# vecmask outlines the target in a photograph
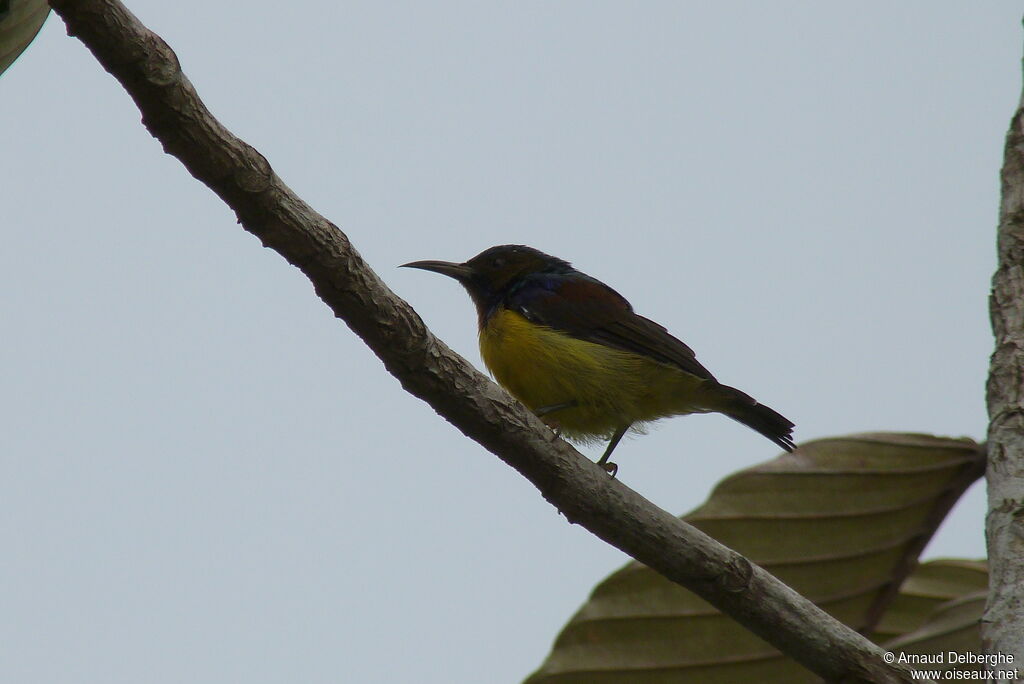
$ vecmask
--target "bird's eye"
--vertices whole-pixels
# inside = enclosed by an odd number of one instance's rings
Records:
[[[505,265],[505,258],[498,256],[500,257],[495,257],[492,261],[492,266],[496,268],[501,267]]]

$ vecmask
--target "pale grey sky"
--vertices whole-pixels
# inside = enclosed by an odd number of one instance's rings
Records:
[[[175,48],[185,71],[216,116],[265,155],[285,182],[343,229],[375,269],[450,345],[478,365],[473,307],[453,281],[395,266],[416,259],[462,260],[493,244],[526,243],[560,256],[607,282],[693,347],[709,370],[794,419],[798,440],[876,429],[985,437],[984,384],[991,339],[987,315],[1003,135],[1019,95],[1021,36],[1019,2],[620,2],[246,3],[167,3],[137,0],[130,8]],[[6,248],[0,251],[0,351],[0,544],[0,681],[57,683],[518,682],[542,661],[555,635],[599,580],[624,562],[623,555],[558,515],[526,481],[407,394],[363,345],[315,296],[306,278],[237,226],[230,211],[148,135],[132,102],[55,16],[0,83],[0,146]],[[694,508],[723,475],[777,455],[770,442],[722,417],[697,416],[662,422],[650,435],[624,441],[616,455],[622,480],[674,514]],[[938,535],[925,556],[982,556],[984,492],[976,485]]]

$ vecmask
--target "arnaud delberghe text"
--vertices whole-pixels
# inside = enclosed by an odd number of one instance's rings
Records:
[[[1015,656],[1011,653],[980,654],[969,652],[949,651],[929,654],[899,653],[895,662],[906,664],[983,664],[989,666],[1008,664],[1013,664]]]

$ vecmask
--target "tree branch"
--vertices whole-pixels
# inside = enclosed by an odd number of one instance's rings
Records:
[[[987,390],[989,420],[988,441],[988,510],[986,529],[989,563],[990,590],[982,625],[982,644],[987,653],[1013,654],[1015,663],[1024,662],[1024,602],[1019,591],[1024,581],[1024,546],[1020,543],[1024,532],[1024,104],[1023,100],[1013,117],[1006,137],[1001,175],[1001,201],[997,241],[998,265],[993,280],[990,301],[990,314],[995,340],[995,350],[991,358]]]
[[[78,37],[122,84],[141,110],[146,127],[196,178],[207,185],[234,210],[241,224],[309,277],[318,295],[378,356],[406,390],[424,400],[452,424],[524,475],[567,517],[677,583],[687,587],[784,652],[827,679],[848,682],[895,683],[912,681],[905,670],[884,664],[881,650],[856,632],[850,630],[759,567],[641,497],[552,435],[541,421],[432,335],[409,305],[392,293],[360,257],[344,234],[290,191],[256,150],[230,133],[210,114],[179,67],[176,56],[164,41],[145,27],[116,0],[51,0],[51,5],[64,20],[70,34]]]

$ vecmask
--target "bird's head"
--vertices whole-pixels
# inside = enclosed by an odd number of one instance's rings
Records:
[[[408,263],[402,266],[432,271],[452,277],[464,286],[476,304],[482,320],[493,306],[524,278],[532,274],[572,272],[572,268],[568,262],[530,247],[521,245],[503,245],[489,248],[464,263],[427,260]]]

